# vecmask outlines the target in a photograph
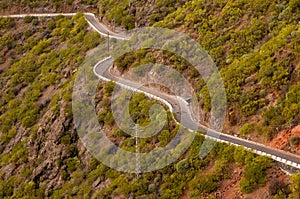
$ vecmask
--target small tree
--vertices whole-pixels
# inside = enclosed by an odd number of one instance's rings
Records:
[[[156,188],[155,184],[150,184],[148,187],[148,191],[150,192],[154,192],[156,189]]]
[[[112,81],[110,81],[108,82],[104,85],[104,94],[107,96],[111,96],[114,89],[116,85],[117,84]]]
[[[290,139],[290,143],[295,146],[299,144],[299,137],[297,136],[292,136]]]
[[[180,161],[176,164],[176,168],[177,172],[181,173],[185,173],[189,170],[190,166],[189,161],[188,163],[188,159],[185,159]]]

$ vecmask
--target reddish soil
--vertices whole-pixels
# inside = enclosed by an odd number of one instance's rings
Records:
[[[243,175],[243,167],[235,167],[232,169],[232,173],[229,179],[223,180],[221,186],[218,190],[218,191],[212,194],[213,195],[218,199],[245,199],[243,198],[252,199],[260,199],[264,198],[265,199],[272,198],[274,197],[270,195],[269,191],[269,187],[272,181],[277,179],[285,183],[288,183],[289,179],[290,178],[279,169],[280,168],[274,167],[268,169],[267,174],[267,181],[265,186],[261,186],[253,191],[253,192],[249,194],[245,194],[240,191],[239,182]]]
[[[299,125],[295,127],[294,128],[281,131],[269,144],[271,147],[283,150],[287,150],[287,151],[295,153],[296,151],[296,154],[300,154],[300,144],[299,144],[296,146],[292,146],[290,143],[290,141],[291,137],[295,136],[300,137],[300,125]]]
[[[188,189],[185,189],[183,195],[179,198],[182,199],[189,199],[188,194]]]
[[[240,187],[239,183],[243,175],[244,168],[236,165],[231,165],[231,174],[229,178],[222,181],[219,189],[211,194],[206,194],[202,197],[206,198],[209,196],[213,196],[218,199],[272,199],[274,196],[270,195],[269,188],[272,182],[278,180],[286,184],[290,184],[290,179],[288,175],[287,175],[281,170],[276,166],[274,166],[266,171],[267,175],[266,184],[264,185],[259,185],[252,193],[248,194],[243,193],[240,191]],[[211,162],[202,173],[207,174],[212,172],[214,164],[214,161]],[[180,199],[188,199],[189,197],[188,195],[189,191],[187,188],[183,193]]]
[[[225,179],[222,183],[221,186],[215,194],[214,194],[216,198],[221,199],[238,199],[242,198],[243,194],[240,192],[239,183],[239,182],[242,177],[243,168],[239,167],[237,167],[232,170],[232,172],[231,176],[229,179]]]

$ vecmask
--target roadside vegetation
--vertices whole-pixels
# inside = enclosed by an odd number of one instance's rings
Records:
[[[281,130],[299,123],[299,106],[297,98],[299,75],[299,59],[300,49],[298,48],[300,39],[299,24],[299,2],[295,1],[285,2],[264,2],[257,0],[249,1],[211,1],[188,1],[181,7],[154,24],[155,27],[164,27],[185,32],[198,41],[211,56],[219,69],[226,89],[228,104],[228,125],[226,129],[235,133],[239,133],[239,129],[245,125],[252,128],[251,132],[258,136],[271,139]],[[192,82],[202,104],[202,108],[206,111],[210,111],[210,97],[206,86],[201,79],[200,74],[195,73],[192,66],[175,56],[166,57],[161,54],[143,51],[131,54],[117,60],[116,64],[120,71],[136,66],[140,63],[146,63],[159,60],[164,60],[164,64],[169,64],[182,73],[189,74],[189,80],[198,80]],[[244,129],[239,134],[245,134]]]
[[[72,118],[72,87],[79,67],[89,52],[104,41],[97,33],[89,30],[83,14],[78,14],[72,18],[60,16],[49,19],[30,17],[20,19],[0,18],[0,172],[0,198],[130,198],[216,198],[220,190],[226,190],[228,182],[237,187],[241,196],[249,196],[264,187],[268,190],[270,196],[277,199],[290,198],[299,198],[300,190],[299,186],[300,178],[299,174],[292,175],[289,181],[278,179],[278,175],[284,175],[272,160],[263,156],[257,156],[241,148],[217,142],[210,154],[201,160],[198,156],[204,138],[199,131],[190,149],[175,163],[157,171],[138,175],[122,173],[108,167],[96,160],[85,150],[76,133]],[[242,0],[210,1],[194,1],[160,0],[155,2],[130,0],[126,1],[106,1],[82,0],[77,5],[84,5],[81,11],[94,11],[105,21],[128,30],[141,26],[149,25],[174,29],[187,33],[204,47],[212,57],[220,71],[226,90],[228,102],[228,111],[225,130],[244,136],[254,135],[260,138],[273,139],[281,129],[300,123],[299,82],[300,28],[299,21],[300,4],[299,0],[283,1]],[[123,73],[140,64],[159,62],[171,66],[185,76],[195,88],[202,110],[208,114],[211,108],[209,92],[199,73],[188,63],[172,53],[143,49],[126,55],[115,61],[116,67]],[[109,138],[123,149],[134,152],[136,148],[134,139],[118,128],[115,122],[110,105],[110,100],[115,84],[100,82],[98,89],[96,110],[99,122]],[[68,10],[78,10],[71,1],[54,1],[4,1],[0,3],[2,11],[9,12],[15,5],[30,10],[37,10],[43,6],[55,11]],[[168,112],[167,123],[156,137],[138,140],[140,151],[146,152],[166,145],[176,134],[178,127]],[[149,124],[149,109],[156,101],[148,99],[145,95],[135,93],[130,103],[130,114],[139,125]],[[298,137],[292,137],[290,141],[294,146],[299,144]]]
[[[298,1],[290,1],[288,2],[276,1],[271,2],[256,0],[250,2],[242,1],[232,1],[206,1],[205,2],[189,1],[182,7],[175,12],[169,15],[163,20],[154,25],[157,26],[171,28],[179,28],[188,33],[193,37],[206,49],[218,66],[226,89],[230,115],[228,118],[231,128],[235,126],[241,127],[247,122],[256,123],[258,128],[255,132],[270,139],[280,130],[284,128],[291,123],[295,124],[299,123],[299,107],[296,99],[299,76],[299,44],[300,38],[299,13],[300,9]],[[208,95],[201,95],[205,99]]]

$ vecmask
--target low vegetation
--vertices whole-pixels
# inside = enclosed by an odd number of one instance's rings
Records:
[[[271,177],[270,170],[278,171],[278,167],[267,157],[257,156],[243,148],[217,143],[211,152],[203,159],[199,159],[199,152],[204,139],[202,133],[198,131],[190,148],[178,161],[162,169],[138,175],[119,172],[104,165],[88,153],[78,138],[72,119],[72,88],[78,67],[84,60],[87,53],[103,41],[96,32],[90,31],[83,15],[79,13],[72,18],[60,16],[48,19],[32,17],[22,19],[0,18],[0,152],[0,198],[116,198],[120,197],[129,198],[214,198],[225,182],[234,176],[238,176],[233,186],[238,186],[242,194],[250,194],[267,185]],[[4,1],[0,3],[1,12],[6,13],[21,7],[30,10],[37,10],[43,7],[54,11],[67,10],[79,10],[74,5],[83,5],[82,11],[95,11],[105,21],[129,30],[139,26],[151,25],[179,30],[188,34],[203,46],[212,57],[220,71],[226,89],[228,104],[227,129],[235,129],[235,133],[244,136],[255,135],[261,138],[272,139],[281,129],[298,124],[300,120],[299,79],[300,32],[299,21],[300,4],[298,0],[284,1],[241,0],[211,1],[194,1],[160,0],[155,2],[130,0],[124,1],[108,1],[82,0],[76,4],[72,1],[26,1]],[[135,69],[138,65],[153,62],[169,65],[184,75],[194,87],[203,112],[209,112],[211,108],[210,96],[206,85],[198,72],[191,65],[181,58],[171,53],[146,49],[142,49],[125,55],[114,62],[117,67],[123,74],[132,68],[136,74],[141,75],[146,71]],[[116,84],[112,82],[100,82],[95,102],[98,120],[112,142],[126,150],[134,152],[137,146],[134,138],[119,129],[113,116],[110,101]],[[150,138],[139,139],[139,151],[146,152],[165,146],[175,135],[179,127],[171,117],[171,113],[167,112],[167,123],[157,135]],[[130,114],[136,123],[144,126],[150,123],[149,108],[158,102],[136,92],[131,98],[129,109]],[[299,173],[291,176],[291,183],[272,179],[269,184],[269,194],[276,198],[299,198]],[[292,145],[299,145],[299,137],[293,137],[289,140]],[[239,169],[241,174],[235,174]]]

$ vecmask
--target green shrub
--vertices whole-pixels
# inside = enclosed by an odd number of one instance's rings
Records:
[[[244,176],[241,180],[240,183],[240,187],[241,191],[245,193],[249,193],[253,191],[258,185],[264,185],[266,181],[266,169],[272,166],[272,162],[268,157],[262,156],[258,156],[250,162],[248,162],[245,168],[244,172]]]
[[[67,173],[64,169],[61,173],[62,180],[66,181],[67,179],[68,181],[69,176],[68,171]]]
[[[38,18],[34,18],[32,21],[32,23],[35,27],[36,26],[40,23],[39,22]]]
[[[176,164],[176,171],[180,173],[186,173],[190,168],[190,164],[188,160],[189,159],[184,159],[180,161]]]
[[[63,160],[62,159],[58,159],[57,162],[58,167],[61,168],[63,165]]]
[[[243,125],[239,132],[240,135],[247,135],[254,132],[255,130],[255,124],[251,123],[247,123]]]
[[[92,170],[96,169],[99,164],[100,164],[99,160],[93,157],[92,157],[89,162],[89,169]]]
[[[299,137],[297,136],[292,136],[290,139],[290,143],[295,146],[299,144]]]
[[[69,158],[66,163],[68,172],[71,172],[69,173],[73,172],[79,167],[80,163],[80,162],[77,157],[73,158]]]
[[[116,85],[116,83],[112,81],[107,82],[104,86],[104,94],[107,96],[111,96],[113,91],[114,91],[114,89]]]
[[[299,187],[300,181],[300,173],[295,173],[297,174],[293,174],[291,177],[292,183],[290,184],[290,188],[291,192],[289,196],[289,198],[293,199],[295,198],[299,198],[300,192],[300,185]]]
[[[7,134],[3,134],[1,137],[1,141],[5,142],[3,143],[7,143],[13,138],[14,138],[17,132],[17,131],[15,127],[12,127],[8,132]]]
[[[109,110],[104,118],[104,120],[105,124],[110,125],[112,125],[114,122],[114,116],[113,115]]]
[[[203,193],[210,193],[216,190],[219,186],[219,184],[216,176],[209,174],[207,175],[203,175],[195,177],[190,183],[191,191],[190,189],[189,196],[192,197],[197,197]]]
[[[9,28],[11,23],[14,19],[12,18],[5,18],[1,17],[0,20],[0,27],[1,29],[8,28]]]
[[[21,173],[20,173],[22,177],[28,178],[32,173],[32,170],[29,168],[25,168],[23,169],[22,169]]]
[[[234,159],[237,164],[237,165],[241,166],[245,164],[246,162],[246,158],[248,153],[243,146],[237,146],[239,147],[235,147],[234,155]]]
[[[27,36],[27,38],[31,36],[32,34],[31,30],[25,30],[23,33],[26,38]]]
[[[60,140],[62,144],[67,145],[71,144],[71,140],[70,135],[66,134],[68,135],[64,135],[63,138],[62,136]]]
[[[22,120],[22,125],[27,128],[28,128],[34,125],[36,121],[37,117],[37,116],[33,114],[34,115],[29,115],[25,116]]]
[[[150,184],[148,187],[148,191],[152,193],[153,192],[157,189],[156,188],[155,184]]]
[[[24,22],[27,23],[31,23],[35,17],[31,16],[27,16],[25,17],[24,18]]]
[[[135,17],[130,15],[128,16],[126,16],[122,18],[122,20],[121,25],[127,29],[128,30],[133,29],[135,26]]]

